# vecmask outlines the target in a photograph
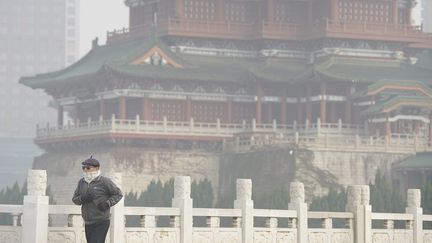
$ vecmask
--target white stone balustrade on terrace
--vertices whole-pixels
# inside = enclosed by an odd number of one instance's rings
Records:
[[[284,124],[278,124],[275,119],[272,123],[264,124],[257,124],[254,119],[248,123],[244,120],[241,124],[223,123],[218,119],[213,123],[195,122],[193,118],[188,121],[169,121],[166,117],[161,121],[154,121],[140,120],[139,116],[130,120],[118,119],[114,116],[109,120],[105,120],[93,121],[89,119],[85,122],[81,122],[73,125],[69,124],[60,127],[47,124],[46,127],[37,126],[37,132],[36,139],[39,140],[63,138],[87,135],[95,135],[103,133],[126,133],[174,136],[178,135],[197,136],[208,136],[218,138],[232,138],[235,134],[245,132],[272,133],[295,134],[293,133],[298,132],[302,135],[331,134],[340,135],[346,135],[365,134],[366,130],[362,125],[343,124],[341,120],[337,123],[321,123],[318,118],[316,123],[297,124],[296,122],[288,125]]]
[[[248,124],[245,120],[240,124],[233,124],[221,123],[219,119],[213,123],[196,122],[192,119],[186,122],[182,121],[170,121],[165,118],[161,121],[150,121],[140,120],[139,116],[131,120],[117,119],[113,116],[110,120],[88,121],[84,123],[80,123],[73,125],[69,124],[60,127],[47,124],[45,128],[37,127],[36,143],[41,144],[57,142],[63,140],[83,139],[104,136],[129,136],[146,138],[173,139],[224,141],[227,149],[243,151],[256,147],[268,145],[276,145],[280,146],[295,145],[301,148],[313,148],[327,150],[336,150],[342,148],[346,150],[365,152],[412,153],[432,150],[429,139],[425,136],[418,136],[411,134],[392,134],[388,136],[367,136],[367,127],[356,124],[345,124],[340,120],[336,123],[321,123],[318,118],[315,124],[307,121],[303,124],[294,123],[289,125],[279,124],[275,121],[269,124],[257,124],[254,119]],[[242,136],[247,133],[250,136]]]
[[[113,243],[148,243],[152,242],[183,243],[210,243],[214,242],[235,243],[256,243],[260,242],[279,243],[365,243],[369,242],[386,243],[422,243],[432,241],[432,230],[424,228],[424,222],[432,222],[432,215],[424,215],[420,204],[421,200],[420,189],[408,189],[406,213],[373,213],[369,201],[369,186],[348,186],[346,212],[310,212],[305,202],[304,185],[298,181],[290,184],[290,201],[285,210],[255,209],[252,197],[252,182],[248,179],[237,179],[236,198],[233,209],[193,208],[193,201],[191,197],[191,177],[175,177],[172,207],[127,207],[122,200],[111,209],[111,226],[107,241]],[[0,205],[0,213],[12,215],[12,225],[0,225],[0,243],[65,243],[85,242],[84,229],[79,207],[72,205],[48,205],[48,198],[45,194],[47,179],[46,171],[32,169],[28,176],[28,194],[24,199],[24,205]],[[53,226],[49,224],[49,217],[54,215],[66,215],[67,222]],[[125,224],[125,216],[139,216],[139,226],[130,227]],[[107,175],[121,187],[121,176],[118,172]],[[161,226],[157,222],[164,217],[170,218],[168,224]],[[205,224],[198,227],[194,222],[199,217],[205,219]],[[375,226],[374,221],[381,221],[381,226]]]
[[[313,135],[302,135],[297,132],[293,135],[279,134],[268,135],[268,134],[263,135],[257,134],[253,136],[244,138],[237,137],[233,140],[226,142],[225,147],[226,150],[242,151],[245,152],[255,148],[261,148],[266,146],[279,147],[283,147],[295,145],[300,148],[317,149],[323,151],[339,151],[343,148],[343,151],[362,152],[398,153],[413,154],[417,152],[423,152],[432,151],[431,144],[427,137],[417,137],[411,134],[392,134],[388,137],[384,136],[375,136],[345,135],[340,135],[322,134],[321,136]]]

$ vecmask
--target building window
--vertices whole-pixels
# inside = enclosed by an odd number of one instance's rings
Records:
[[[68,26],[74,26],[75,24],[75,18],[68,18],[67,22],[68,24]]]
[[[67,32],[67,36],[70,37],[75,37],[75,30],[73,29],[69,29]]]
[[[68,14],[74,15],[75,13],[75,7],[68,7],[68,11],[67,9]]]

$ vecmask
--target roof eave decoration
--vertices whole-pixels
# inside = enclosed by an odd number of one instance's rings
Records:
[[[427,108],[432,109],[432,99],[428,99],[427,101],[420,101],[408,100],[404,101],[402,100],[396,104],[393,105],[383,109],[382,111],[385,113],[388,113],[399,108],[399,107],[406,106],[424,107]]]
[[[159,0],[125,0],[124,2],[126,6],[131,7],[141,6],[154,3],[159,2]]]
[[[129,65],[145,65],[166,66],[166,65],[177,68],[183,68],[183,65],[182,65],[171,58],[159,47],[158,46],[154,46],[148,51],[143,55],[129,63]]]
[[[378,82],[370,84],[366,89],[363,89],[357,92],[352,96],[355,98],[363,98],[369,96],[373,96],[383,92],[391,90],[396,91],[414,91],[423,96],[427,96],[432,97],[432,89],[428,87],[425,83],[421,81],[409,80],[387,80],[379,80]]]
[[[425,83],[420,81],[404,80],[380,80],[380,81],[371,85],[369,85],[367,95],[371,96],[382,92],[386,90],[412,90],[420,93],[426,96],[431,96],[432,98],[432,89],[429,88]]]
[[[432,98],[426,97],[401,97],[395,96],[389,100],[371,107],[361,112],[362,115],[381,114],[385,113],[389,113],[401,107],[406,106],[410,106],[427,108],[432,110]]]

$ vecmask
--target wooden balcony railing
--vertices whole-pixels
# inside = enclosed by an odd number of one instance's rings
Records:
[[[270,22],[264,21],[260,24],[218,21],[210,21],[174,18],[167,18],[165,19],[160,19],[156,28],[159,35],[163,36],[167,35],[192,37],[242,39],[266,39],[297,40],[328,37],[332,37],[398,41],[415,43],[419,43],[423,46],[432,45],[432,38],[423,32],[421,26],[402,25],[389,23],[376,23],[360,21],[344,21],[323,19],[322,21],[309,25],[293,23]],[[107,42],[111,43],[127,39],[131,39],[139,37],[151,35],[152,29],[151,25],[143,25],[129,29],[125,28],[107,33]]]
[[[291,39],[298,40],[303,39],[307,37],[308,30],[306,25],[292,23],[288,23],[276,22],[278,23],[264,21],[262,24],[261,31],[257,35],[264,39],[272,39],[293,40]]]
[[[133,29],[127,28],[123,28],[118,30],[110,31],[112,32],[107,32],[107,43],[109,44],[125,40],[129,40],[141,37],[143,37],[151,35],[151,26],[149,25],[142,25],[132,28]]]
[[[405,41],[420,40],[426,37],[425,33],[423,33],[420,26],[403,25],[388,23],[376,23],[361,21],[347,21],[331,20],[325,19],[327,20],[315,24],[311,29],[310,37],[317,37],[323,35],[334,37],[351,37],[349,38],[361,37],[367,39],[391,40],[398,41]]]
[[[248,39],[253,37],[255,31],[253,27],[257,28],[253,24],[249,23],[229,22],[207,21],[185,19],[181,19],[167,18],[169,19],[164,19],[159,22],[159,33],[162,35],[175,35],[195,37],[227,38],[238,39]]]

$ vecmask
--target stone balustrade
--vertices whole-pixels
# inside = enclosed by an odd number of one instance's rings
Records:
[[[213,123],[196,122],[192,119],[188,121],[170,121],[165,118],[161,121],[150,121],[140,120],[139,116],[132,120],[125,120],[117,119],[113,116],[111,120],[88,121],[84,123],[54,127],[48,125],[44,128],[38,127],[35,142],[40,145],[57,143],[63,139],[67,141],[93,137],[91,136],[101,137],[108,134],[118,134],[126,137],[131,134],[136,138],[150,139],[156,137],[162,139],[173,139],[177,137],[181,139],[199,140],[225,141],[224,148],[239,151],[245,151],[255,148],[269,145],[274,146],[285,146],[295,145],[300,148],[311,148],[332,151],[338,151],[342,148],[346,151],[394,153],[401,153],[412,154],[418,152],[432,151],[432,147],[429,140],[426,136],[416,136],[411,133],[407,134],[392,134],[388,136],[369,136],[364,126],[353,124],[345,124],[340,120],[336,123],[321,123],[318,118],[315,124],[307,121],[303,124],[278,124],[274,121],[267,124],[257,124],[254,119],[250,123],[232,124],[222,123],[219,119]]]
[[[348,186],[346,212],[309,212],[305,202],[304,185],[298,181],[290,184],[290,200],[287,210],[255,209],[252,197],[252,180],[238,178],[233,209],[201,208],[192,208],[190,177],[175,177],[172,207],[126,207],[122,201],[111,209],[111,226],[107,242],[116,243],[134,243],[161,242],[184,243],[196,242],[201,243],[221,242],[252,243],[265,242],[274,243],[279,242],[308,243],[363,243],[367,242],[388,243],[420,243],[432,241],[432,229],[423,229],[423,222],[432,222],[432,215],[424,215],[420,206],[421,197],[419,189],[408,189],[406,213],[373,213],[370,203],[369,186]],[[0,226],[0,243],[44,243],[85,242],[84,229],[79,207],[74,205],[48,205],[48,199],[43,190],[46,186],[46,171],[29,171],[28,195],[24,197],[24,205],[0,205],[0,213],[12,215],[13,224]],[[127,216],[139,216],[139,226],[130,227],[124,221]],[[55,215],[65,215],[65,222],[51,225],[49,218]],[[117,173],[107,175],[121,187],[121,175]],[[194,220],[205,218],[204,225],[195,225]],[[169,218],[168,223],[162,226],[157,222],[163,218]]]

